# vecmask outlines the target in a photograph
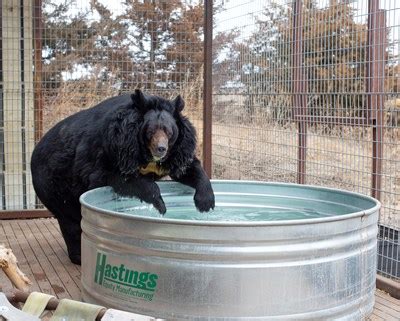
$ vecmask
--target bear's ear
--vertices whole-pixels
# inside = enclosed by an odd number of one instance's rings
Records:
[[[146,112],[146,100],[145,96],[141,90],[139,89],[135,89],[134,93],[131,96],[132,101],[137,109],[142,112]]]
[[[179,112],[180,112],[184,109],[185,103],[183,99],[179,94],[172,102],[174,106],[176,111]]]

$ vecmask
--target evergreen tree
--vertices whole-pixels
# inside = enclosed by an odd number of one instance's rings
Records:
[[[355,21],[355,11],[347,1],[331,0],[329,7],[319,8],[313,0],[303,1],[302,15],[302,54],[309,95],[307,105],[309,115],[346,117],[353,116],[365,117],[366,105],[365,94],[365,80],[367,52],[367,24]],[[248,112],[252,114],[251,106],[259,105],[272,108],[271,113],[274,119],[287,120],[291,119],[291,112],[290,99],[279,100],[279,96],[289,98],[292,89],[293,11],[293,7],[272,1],[264,10],[262,15],[257,20],[257,28],[253,35],[246,43],[241,45],[239,60],[241,64],[241,81],[246,85]]]
[[[45,84],[51,88],[58,88],[64,72],[71,72],[79,66],[83,76],[94,72],[104,80],[112,79],[123,91],[138,87],[152,90],[173,88],[178,88],[180,84],[197,78],[202,69],[203,23],[203,3],[187,4],[180,0],[163,1],[149,0],[134,0],[123,3],[122,12],[114,13],[98,0],[91,0],[89,9],[85,11],[70,10],[75,4],[75,0],[69,0],[62,4],[56,4],[51,0],[45,0],[43,42]]]

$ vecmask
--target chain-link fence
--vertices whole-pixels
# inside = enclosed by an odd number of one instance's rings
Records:
[[[383,203],[380,218],[378,270],[384,275],[400,280],[399,230],[400,223],[400,2],[391,0],[350,1],[340,0],[286,0],[256,1],[225,1],[222,10],[215,14],[215,48],[223,47],[214,60],[213,159],[214,178],[255,179],[302,183],[327,186],[359,192],[377,197]]]

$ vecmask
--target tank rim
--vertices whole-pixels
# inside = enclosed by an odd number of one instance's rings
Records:
[[[294,220],[268,221],[225,221],[193,220],[186,220],[172,219],[165,217],[147,217],[117,212],[97,207],[87,203],[85,199],[91,194],[96,193],[100,190],[110,189],[109,185],[87,191],[80,196],[80,200],[81,206],[105,215],[127,219],[147,222],[160,223],[179,225],[209,226],[228,227],[255,226],[284,226],[301,225],[325,223],[340,221],[361,217],[368,216],[378,212],[381,207],[381,203],[372,197],[355,192],[328,187],[324,187],[312,185],[290,183],[244,180],[211,180],[212,183],[233,183],[280,186],[284,186],[314,190],[330,191],[364,199],[376,204],[368,209],[347,214],[338,215],[321,218],[300,219]],[[162,184],[175,181],[158,181]]]

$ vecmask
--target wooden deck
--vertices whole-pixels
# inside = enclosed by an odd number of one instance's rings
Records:
[[[31,289],[33,291],[38,291],[54,295],[59,298],[71,298],[76,300],[80,300],[80,267],[71,263],[68,258],[65,245],[59,230],[58,224],[55,219],[34,219],[32,220],[0,220],[0,244],[4,244],[11,248],[19,261],[19,266],[22,271],[26,273],[33,283]],[[381,320],[400,320],[400,300],[394,299],[384,292],[377,290],[375,308],[370,320],[374,321]],[[4,273],[0,272],[0,285],[4,291],[11,290],[11,285]]]

